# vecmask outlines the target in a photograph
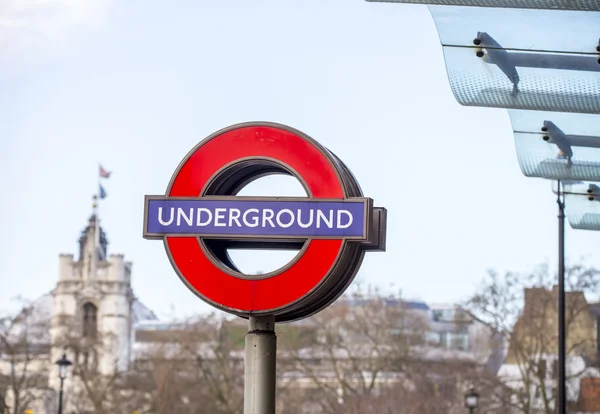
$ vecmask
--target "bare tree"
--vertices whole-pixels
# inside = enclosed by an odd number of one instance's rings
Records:
[[[195,372],[200,382],[210,393],[215,401],[215,414],[236,414],[241,413],[243,406],[243,392],[244,364],[243,360],[244,338],[247,329],[245,323],[236,323],[242,320],[232,321],[213,313],[188,322],[186,330],[176,338],[183,351],[190,360],[195,362]]]
[[[424,375],[415,375],[409,383],[404,382],[394,384],[376,395],[354,396],[345,401],[338,409],[337,413],[358,414],[429,414],[440,413],[451,414],[458,404],[454,387],[449,387],[447,383],[440,384],[433,382],[431,378]]]
[[[508,350],[505,362],[513,370],[502,379],[512,388],[510,398],[502,397],[503,402],[511,405],[513,412],[527,413],[542,412],[549,414],[554,412],[555,398],[555,356],[557,352],[557,290],[554,284],[557,276],[550,273],[547,266],[539,266],[529,274],[520,274],[509,272],[502,276],[490,269],[477,294],[469,301],[468,306],[472,312],[502,334]],[[577,264],[567,268],[566,280],[568,288],[566,310],[567,354],[589,361],[597,357],[594,342],[594,322],[584,295],[597,289],[600,279],[600,270]],[[568,373],[571,378],[575,378],[582,374],[585,366],[575,372],[571,369]]]
[[[74,408],[76,412],[86,412],[99,414],[111,411],[120,391],[121,378],[122,374],[118,369],[117,360],[107,359],[108,352],[107,345],[110,335],[102,335],[98,333],[88,337],[82,337],[77,330],[72,330],[71,333],[54,346],[62,346],[73,355],[73,365],[71,370],[74,381],[74,388],[69,397],[69,402]],[[102,367],[102,362],[107,365]]]
[[[280,373],[280,395],[288,395],[303,387],[313,403],[319,405],[322,412],[337,413],[345,401],[364,398],[375,394],[378,389],[397,382],[407,375],[406,369],[411,357],[411,350],[422,343],[426,322],[423,316],[404,307],[401,301],[396,300],[392,303],[381,297],[346,296],[327,309],[301,323],[281,326],[279,332],[280,351],[278,364]]]
[[[190,361],[180,358],[172,352],[172,344],[153,344],[141,354],[132,371],[128,373],[123,382],[119,404],[114,405],[121,407],[120,412],[130,412],[135,411],[141,414],[205,414],[211,405],[205,401],[207,395],[190,374]]]
[[[47,378],[44,374],[47,370],[47,359],[43,357],[48,353],[48,342],[49,322],[47,315],[43,315],[31,305],[25,303],[18,312],[0,317],[0,354],[3,367],[6,371],[3,379],[1,404],[4,411],[14,414],[21,413],[38,397],[41,390],[47,388]]]
[[[137,382],[145,378],[146,402],[146,410],[141,412],[161,414],[236,414],[241,413],[243,406],[243,345],[245,330],[245,323],[240,324],[212,314],[191,319],[172,327],[167,338],[159,339],[157,335],[153,340],[148,342],[146,349],[137,361]]]
[[[465,394],[473,383],[477,384],[478,391],[481,396],[479,403],[479,412],[490,414],[504,414],[508,412],[495,396],[502,394],[500,390],[494,390],[498,385],[497,379],[480,365],[474,362],[453,359],[445,360],[424,360],[414,359],[406,368],[407,374],[404,379],[381,388],[377,393],[359,396],[353,396],[345,400],[338,408],[335,414],[436,414],[440,413],[449,414],[465,414],[464,400]]]

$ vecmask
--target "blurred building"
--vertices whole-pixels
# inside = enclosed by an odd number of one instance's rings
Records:
[[[524,308],[514,325],[505,360],[498,373],[503,382],[517,392],[520,397],[519,404],[527,406],[531,410],[541,409],[556,397],[556,384],[558,365],[558,347],[557,343],[558,323],[557,298],[558,290],[555,285],[551,290],[537,287],[524,289]],[[585,411],[591,407],[597,407],[597,403],[592,403],[600,380],[599,359],[600,342],[598,334],[600,327],[600,305],[588,303],[583,292],[569,291],[566,295],[566,347],[568,356],[566,361],[567,389],[567,400],[571,410],[579,412],[599,412],[597,411]]]

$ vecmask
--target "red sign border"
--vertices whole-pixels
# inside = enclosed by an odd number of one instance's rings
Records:
[[[329,277],[338,263],[345,241],[341,240],[309,240],[294,261],[267,278],[249,280],[236,277],[211,260],[203,243],[199,243],[197,237],[165,237],[164,242],[169,259],[181,280],[189,289],[203,300],[219,309],[243,316],[262,314],[277,314],[299,302],[303,301]],[[313,198],[347,199],[347,192],[334,159],[327,150],[306,134],[285,125],[267,122],[250,122],[230,126],[212,134],[193,148],[183,159],[173,175],[166,192],[166,196],[184,197],[199,197],[224,168],[239,160],[268,157],[282,164],[301,181]],[[206,168],[210,171],[204,177],[198,178],[199,172]],[[250,145],[243,143],[244,139],[253,141]],[[209,161],[202,158],[209,155]],[[197,270],[202,268],[202,275]],[[278,146],[272,147],[276,141]]]

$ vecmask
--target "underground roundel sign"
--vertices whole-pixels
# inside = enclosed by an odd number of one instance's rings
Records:
[[[331,152],[303,133],[283,125],[258,122],[234,125],[214,133],[191,150],[179,165],[171,179],[164,196],[145,196],[144,219],[144,238],[163,240],[167,254],[176,272],[191,291],[218,309],[243,317],[255,315],[274,315],[277,321],[289,321],[304,318],[325,308],[340,296],[353,280],[367,250],[385,251],[386,209],[373,206],[372,200],[364,197],[356,180],[346,165]],[[295,249],[299,252],[289,264],[273,272],[259,275],[248,275],[239,271],[228,255],[228,250],[233,248],[256,249]],[[307,197],[246,197],[237,195],[240,190],[252,181],[270,174],[286,174],[297,178],[306,191]]]

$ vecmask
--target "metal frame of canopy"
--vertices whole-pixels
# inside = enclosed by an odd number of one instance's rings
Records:
[[[588,11],[600,11],[600,0],[365,0],[369,2],[396,3],[434,5],[463,6],[470,7],[485,7],[526,9],[549,10],[565,10]]]

